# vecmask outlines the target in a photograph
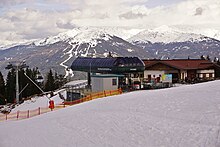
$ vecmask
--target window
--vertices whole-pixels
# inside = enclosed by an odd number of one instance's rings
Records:
[[[112,83],[113,87],[115,85],[117,85],[117,79],[112,79]]]

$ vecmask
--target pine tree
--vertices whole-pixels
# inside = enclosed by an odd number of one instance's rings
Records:
[[[6,98],[8,103],[14,103],[15,99],[15,94],[16,96],[15,91],[16,91],[15,89],[16,85],[15,80],[16,82],[15,76],[16,78],[15,74],[15,70],[13,68],[10,72],[9,70],[6,81]]]
[[[35,94],[39,94],[40,92],[40,91],[32,82],[33,81],[36,85],[37,84],[36,79],[37,71],[36,73],[35,69],[32,70],[27,68],[25,72],[28,77],[32,80],[31,82],[26,76],[25,77],[23,82],[26,82],[21,86],[25,87],[24,86],[28,85],[28,86],[24,91],[22,95],[24,96],[22,97],[28,97]],[[24,72],[23,75],[24,77]]]
[[[2,74],[0,71],[0,105],[2,105],[6,103],[5,100],[5,82]]]
[[[55,74],[55,89],[57,89],[63,86],[67,81],[66,77],[65,79],[64,77],[65,76],[60,74],[59,76],[56,72]]]
[[[38,69],[39,68],[34,68],[33,70],[32,68],[31,74],[31,78],[34,82],[36,84],[40,87],[42,88],[42,84],[41,86],[40,83],[37,82],[37,75],[41,74],[40,73]],[[32,83],[33,88],[32,89],[34,94],[38,94],[42,93],[40,89],[39,91],[39,88],[35,87],[37,86]]]
[[[25,85],[26,87],[27,82],[26,78],[24,74],[24,70],[22,69],[20,70],[19,71],[19,92],[21,92],[19,96],[20,100],[19,101],[24,97],[26,97],[26,95],[24,91]]]
[[[55,71],[54,79],[54,83],[55,87],[53,88],[58,89],[59,87],[59,78],[57,73]]]
[[[41,91],[26,77],[24,73],[26,73],[29,78],[37,84],[37,74],[40,73],[37,68],[33,69],[28,69],[28,68],[24,71],[23,69],[19,70],[18,75],[19,73],[19,92],[21,92],[19,96],[20,98],[20,100],[24,98],[26,98],[33,95],[41,93]],[[6,98],[9,103],[13,103],[15,99],[16,85],[16,74],[14,69],[13,69],[8,72],[8,73],[6,81],[6,95],[5,93]]]
[[[44,87],[45,91],[51,91],[55,90],[56,86],[55,88],[55,81],[51,68],[49,72],[47,75],[45,85],[45,89]]]

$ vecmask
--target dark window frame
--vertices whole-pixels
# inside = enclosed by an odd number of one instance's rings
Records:
[[[116,86],[117,84],[117,80],[118,79],[114,78],[112,80],[112,86]]]

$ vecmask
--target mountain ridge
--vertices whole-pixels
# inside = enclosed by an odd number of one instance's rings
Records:
[[[0,50],[0,70],[3,70],[6,65],[11,61],[15,60],[20,61],[26,60],[27,64],[31,67],[38,67],[44,74],[51,68],[60,73],[73,76],[75,74],[68,69],[74,59],[79,56],[100,57],[107,57],[110,51],[113,56],[136,56],[142,58],[158,58],[162,59],[171,58],[200,58],[201,55],[208,55],[211,57],[220,56],[220,41],[203,35],[192,33],[182,32],[167,26],[163,26],[156,29],[142,29],[132,30],[129,28],[124,29],[116,28],[113,29],[109,28],[87,28],[89,27],[81,28],[76,28],[72,30],[58,34],[58,35],[49,37],[32,42],[25,45],[18,45],[4,50]]]

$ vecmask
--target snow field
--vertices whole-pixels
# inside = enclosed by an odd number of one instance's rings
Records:
[[[57,147],[63,146],[68,147],[95,147],[112,146],[141,147],[145,146],[154,147],[162,146],[167,147],[198,147],[202,146],[207,147],[216,147],[220,146],[220,93],[219,89],[220,85],[220,81],[213,81],[213,82],[169,88],[169,89],[137,91],[87,102],[73,106],[25,120],[0,123],[0,147],[46,147],[50,146]]]
[[[36,109],[40,107],[48,107],[49,105],[49,99],[47,99],[51,96],[48,93],[48,97],[45,95],[41,97],[35,96],[37,97],[32,98],[17,106],[13,109],[12,110],[11,112],[14,113],[12,112],[23,111],[32,110]],[[50,99],[54,100],[54,104],[57,105],[61,104],[63,101],[64,100],[60,99],[59,95],[56,93],[60,92],[64,97],[65,99],[66,95],[66,91],[62,90],[61,90],[57,92],[54,92],[55,96],[54,96]]]

